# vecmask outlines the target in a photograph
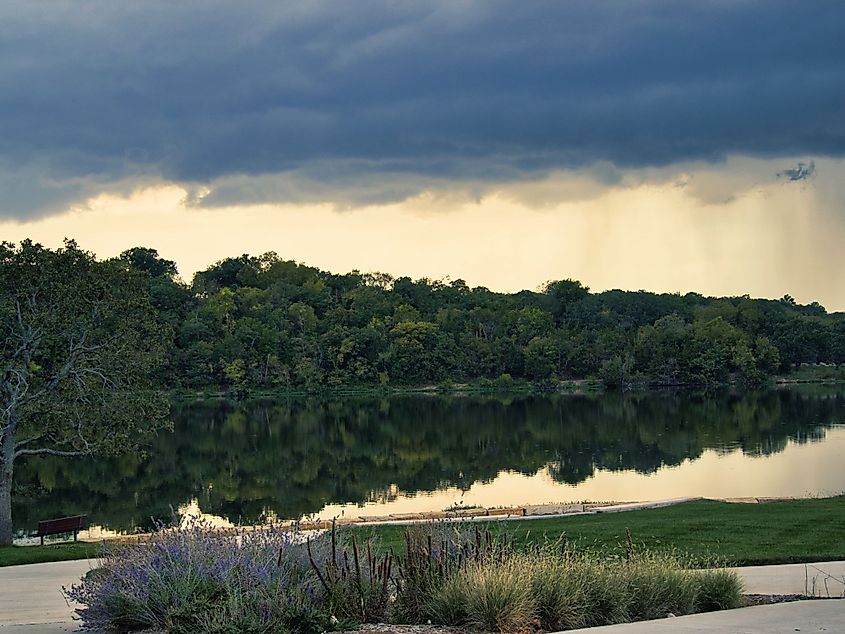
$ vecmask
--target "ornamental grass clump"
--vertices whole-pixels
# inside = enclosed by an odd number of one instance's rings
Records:
[[[86,628],[126,631],[152,629],[178,633],[199,632],[320,632],[331,628],[333,623],[317,578],[312,571],[305,548],[292,533],[271,527],[249,530],[219,531],[199,520],[185,528],[162,530],[138,542],[112,545],[102,554],[102,567],[91,572],[78,584],[65,590],[68,598],[83,605],[76,610]],[[325,540],[317,541],[311,548],[325,552]]]
[[[531,588],[535,603],[536,615],[541,628],[548,631],[580,628],[588,625],[590,620],[588,616],[591,602],[588,597],[591,579],[589,568],[571,556],[564,555],[556,557],[550,556],[536,557],[531,566]],[[611,600],[605,602],[612,605],[613,587],[609,587]]]
[[[660,618],[670,614],[678,615],[696,612],[696,601],[701,589],[701,576],[695,571],[684,568],[682,562],[673,556],[644,553],[632,557],[619,568],[620,576],[624,585],[626,620],[634,621]]]
[[[629,544],[625,556],[602,556],[577,551],[566,543],[544,545],[521,552],[507,549],[498,557],[472,561],[443,577],[430,593],[422,613],[430,615],[432,621],[444,625],[467,626],[502,632],[552,631],[621,623],[737,606],[740,600],[741,584],[736,574],[727,570],[697,570],[689,568],[682,558],[671,554],[635,553]]]
[[[404,537],[404,552],[397,558],[396,575],[394,581],[396,590],[392,616],[399,622],[424,623],[429,620],[455,622],[464,611],[464,606],[451,604],[449,600],[450,592],[459,571],[464,570],[469,566],[496,562],[501,563],[511,551],[507,541],[495,539],[490,531],[442,522],[407,528]]]
[[[531,585],[531,574],[532,563],[527,557],[515,555],[496,565],[484,564],[471,564],[461,575],[467,587],[466,598],[466,623],[475,628],[505,632],[529,631],[537,625],[536,604]]]
[[[695,612],[703,612],[736,608],[740,606],[743,587],[741,578],[733,571],[722,569],[715,570],[703,570],[697,572],[698,577],[699,591],[696,597]]]

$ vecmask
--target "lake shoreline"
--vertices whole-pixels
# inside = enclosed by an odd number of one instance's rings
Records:
[[[473,383],[432,384],[413,386],[351,385],[325,386],[317,390],[310,390],[293,388],[255,389],[235,390],[211,386],[196,389],[178,388],[166,391],[176,400],[189,400],[220,399],[236,401],[287,398],[393,397],[413,395],[437,395],[452,396],[493,394],[508,395],[534,395],[557,394],[572,395],[599,394],[609,390],[637,394],[657,394],[678,391],[708,391],[728,389],[751,391],[762,389],[806,385],[836,386],[845,384],[845,379],[839,376],[823,377],[808,377],[800,375],[773,376],[759,385],[749,386],[736,381],[711,385],[684,383],[653,384],[635,383],[621,387],[617,386],[609,387],[600,379],[570,379],[542,385],[519,381],[511,384],[482,385]]]
[[[699,499],[673,500],[622,505],[599,512],[523,517],[518,521],[501,521],[504,517],[480,517],[471,524],[509,536],[515,543],[524,545],[551,542],[562,538],[591,549],[612,552],[624,547],[627,530],[638,545],[683,553],[702,564],[716,560],[736,565],[761,565],[845,559],[845,495],[798,499],[746,498],[732,501]],[[104,541],[81,541],[44,545],[0,547],[0,566],[78,559],[95,558]],[[374,531],[386,549],[402,549],[404,532],[409,525],[445,520],[428,519],[422,521],[384,522],[337,525],[344,530]],[[244,528],[222,529],[221,534]],[[121,538],[143,539],[143,535]],[[461,523],[467,518],[451,518]]]

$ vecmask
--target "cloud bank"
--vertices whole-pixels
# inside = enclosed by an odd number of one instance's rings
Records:
[[[327,201],[343,206],[401,200],[433,188],[483,189],[489,183],[541,180],[551,171],[589,168],[601,178],[619,178],[617,171],[657,168],[682,162],[716,162],[737,154],[758,157],[845,156],[845,6],[835,2],[671,2],[652,0],[577,2],[434,1],[425,3],[355,2],[204,1],[117,3],[106,0],[43,3],[3,3],[0,12],[0,148],[0,215],[24,219],[53,212],[102,192],[122,193],[151,182],[177,183],[189,190],[192,204],[210,206],[265,202]]]

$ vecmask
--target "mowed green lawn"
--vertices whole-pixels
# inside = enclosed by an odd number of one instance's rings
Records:
[[[6,566],[50,562],[91,558],[95,558],[100,550],[100,544],[87,542],[70,542],[66,543],[54,544],[42,546],[0,546],[0,567]]]
[[[733,504],[711,501],[695,501],[664,508],[570,517],[473,523],[464,526],[477,526],[512,539],[519,546],[557,540],[563,535],[580,547],[599,552],[624,555],[627,527],[637,548],[665,551],[672,550],[687,554],[697,563],[705,565],[715,562],[742,565],[838,560],[845,560],[845,495],[831,498],[788,501],[759,504]],[[68,543],[48,546],[0,547],[0,566],[96,557],[99,545],[91,543]],[[376,532],[383,546],[398,552],[403,548],[404,525],[354,528],[362,533]]]
[[[716,562],[740,565],[747,565],[837,560],[845,559],[845,495],[833,498],[774,502],[762,504],[734,504],[712,501],[696,501],[663,508],[569,517],[480,523],[481,527],[488,528],[495,534],[510,536],[517,546],[558,539],[565,533],[567,539],[582,548],[600,552],[624,554],[627,527],[637,548],[665,551],[674,550],[687,554],[701,566]],[[385,526],[376,528],[384,546],[399,552],[403,547],[403,526]]]

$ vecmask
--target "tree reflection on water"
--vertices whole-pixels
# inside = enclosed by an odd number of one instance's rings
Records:
[[[450,486],[466,489],[476,482],[492,480],[502,469],[532,475],[545,466],[556,481],[576,485],[600,470],[650,472],[699,457],[705,449],[740,450],[748,456],[766,456],[783,450],[789,441],[801,443],[823,438],[828,427],[845,421],[845,393],[829,388],[812,387],[739,394],[660,393],[528,396],[408,396],[387,398],[297,399],[235,403],[220,401],[177,403],[173,409],[174,432],[159,435],[143,454],[99,460],[28,460],[19,467],[14,513],[18,529],[33,529],[40,519],[87,512],[95,522],[113,530],[130,531],[172,517],[172,509],[196,497],[204,511],[242,522],[257,522],[269,510],[286,519],[314,513],[329,503],[364,502],[388,491],[427,492]]]

